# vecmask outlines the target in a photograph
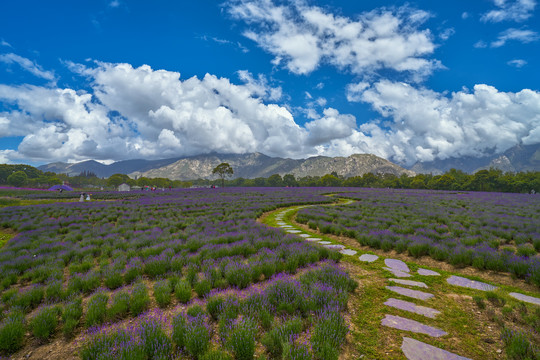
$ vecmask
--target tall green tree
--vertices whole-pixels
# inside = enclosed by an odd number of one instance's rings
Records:
[[[24,171],[16,171],[7,177],[7,182],[8,184],[16,187],[20,187],[26,184],[28,177]]]
[[[222,185],[224,188],[224,184],[225,178],[230,177],[232,176],[234,172],[232,167],[227,163],[221,163],[213,169],[212,174],[216,175],[216,174],[220,177]]]

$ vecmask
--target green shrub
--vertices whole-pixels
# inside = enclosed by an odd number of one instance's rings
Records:
[[[83,312],[82,305],[82,298],[76,298],[71,300],[65,305],[62,313],[63,329],[62,328],[63,333],[66,338],[71,338],[74,334],[74,330],[78,325]]]
[[[58,315],[59,309],[55,306],[47,306],[38,310],[38,311],[32,319],[30,323],[31,330],[33,335],[38,339],[43,342],[47,341],[54,333],[58,324]]]
[[[150,303],[150,299],[146,285],[142,281],[133,286],[130,303],[130,310],[134,317],[147,310]]]
[[[114,320],[125,318],[129,314],[130,304],[130,294],[126,291],[120,291],[115,293],[112,299],[112,303],[108,310],[108,318]]]
[[[180,280],[176,285],[174,291],[175,289],[175,295],[178,301],[182,303],[187,303],[191,298],[192,294],[192,290],[191,286],[189,282],[185,280]]]
[[[88,305],[86,316],[86,326],[89,327],[100,325],[105,322],[107,315],[107,311],[108,295],[103,293],[97,293],[90,298]]]
[[[281,358],[283,351],[283,344],[287,342],[294,335],[301,333],[303,327],[301,319],[296,317],[287,321],[280,325],[275,326],[263,336],[261,342],[265,347],[268,353],[270,353],[272,357],[277,358]]]
[[[15,352],[21,348],[23,344],[24,340],[25,331],[24,314],[19,310],[15,308],[0,324],[0,352],[11,353]]]
[[[159,280],[161,281],[157,281],[154,285],[154,297],[159,307],[163,308],[169,305],[171,301],[171,292],[172,290],[170,284],[168,280]]]
[[[201,279],[195,284],[194,289],[198,296],[198,297],[202,298],[206,296],[211,290],[211,284],[209,280],[205,279]]]

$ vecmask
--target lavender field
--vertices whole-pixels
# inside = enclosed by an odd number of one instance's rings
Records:
[[[540,195],[474,192],[457,192],[379,189],[363,189],[342,195],[342,196],[356,201],[348,205],[329,207],[316,206],[299,210],[296,220],[326,234],[342,235],[357,239],[360,244],[385,251],[394,250],[414,257],[429,256],[437,260],[445,261],[457,267],[472,266],[481,270],[492,270],[502,272],[509,272],[514,276],[540,286]]]
[[[79,356],[84,359],[106,358],[135,359],[202,358],[211,359],[252,359],[257,345],[271,357],[336,359],[347,332],[343,317],[348,295],[357,285],[338,265],[341,254],[255,221],[264,212],[288,205],[327,203],[332,200],[322,195],[327,189],[211,189],[166,191],[126,197],[120,193],[95,194],[94,198],[104,201],[62,203],[0,208],[0,227],[18,232],[0,251],[0,318],[0,351],[7,355],[32,344],[45,344],[62,333],[66,339],[76,338]],[[123,319],[133,319],[128,327]]]
[[[232,188],[228,189],[199,189],[125,193],[113,192],[94,193],[92,202],[79,202],[77,194],[52,194],[30,191],[9,194],[18,197],[18,202],[52,202],[41,205],[0,207],[0,230],[15,235],[0,250],[0,355],[24,356],[33,352],[34,357],[98,359],[306,359],[329,360],[343,358],[350,325],[350,302],[358,283],[343,269],[341,253],[283,230],[267,226],[257,221],[265,212],[295,205],[310,205],[299,210],[295,220],[323,233],[350,237],[374,249],[395,250],[415,257],[428,256],[462,267],[471,265],[477,268],[507,272],[539,286],[540,197],[530,195],[343,188]],[[336,205],[329,193],[355,200],[347,205]],[[46,346],[59,342],[63,344],[53,357]]]

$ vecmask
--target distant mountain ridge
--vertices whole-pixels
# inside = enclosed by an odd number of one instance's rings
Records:
[[[346,157],[329,157],[321,156],[304,159],[273,158],[260,153],[250,153],[246,154],[211,154],[172,159],[154,160],[131,160],[121,161],[106,165],[92,160],[74,164],[60,163],[52,163],[38,167],[43,171],[50,171],[58,173],[65,173],[73,177],[84,171],[90,171],[101,177],[107,177],[117,173],[127,174],[132,177],[161,177],[173,180],[183,180],[206,179],[214,178],[211,171],[222,162],[228,162],[234,169],[234,178],[240,177],[247,178],[268,177],[274,174],[284,175],[292,173],[295,177],[316,176],[322,176],[334,172],[343,177],[361,176],[366,173],[389,173],[399,176],[404,173],[412,177],[415,173],[374,155],[366,154],[357,154]]]
[[[518,145],[509,149],[502,154],[496,154],[478,158],[473,157],[450,158],[443,160],[439,160],[428,162],[420,162],[413,165],[410,169],[417,173],[431,173],[435,175],[442,174],[453,168],[461,170],[467,173],[474,173],[480,170],[492,168],[500,169],[504,172],[540,171],[540,144],[535,144],[531,145]]]

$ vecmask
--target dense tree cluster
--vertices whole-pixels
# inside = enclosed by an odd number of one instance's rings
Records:
[[[349,187],[398,188],[407,189],[459,190],[470,191],[489,191],[522,193],[534,191],[540,193],[540,172],[505,173],[497,169],[481,170],[473,174],[468,174],[460,170],[452,169],[442,175],[418,174],[414,176],[387,174],[379,174],[367,173],[362,176],[343,178],[334,173],[325,175],[321,177],[315,176],[309,176],[296,179],[293,175],[288,174],[281,177],[278,173],[266,178],[260,178],[250,179],[238,178],[224,182],[227,186],[241,186],[252,187],[257,186],[280,187],[284,186],[319,187],[338,187],[342,186]],[[193,182],[201,186],[215,183],[207,180],[198,180]]]

